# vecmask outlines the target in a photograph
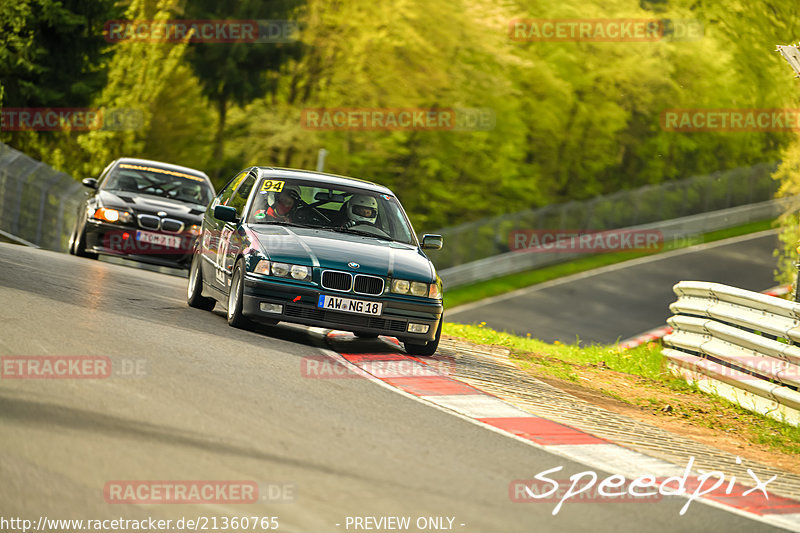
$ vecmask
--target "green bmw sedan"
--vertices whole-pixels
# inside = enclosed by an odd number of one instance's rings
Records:
[[[398,199],[390,189],[364,180],[300,170],[254,167],[239,172],[216,197],[205,212],[200,236],[192,257],[188,286],[188,305],[211,311],[218,301],[227,307],[227,322],[234,327],[246,327],[254,321],[273,324],[282,321],[348,331],[362,337],[392,336],[403,342],[405,350],[412,355],[434,355],[440,339],[442,316],[442,282],[423,249],[441,249],[443,239],[438,235],[424,235],[420,243]]]

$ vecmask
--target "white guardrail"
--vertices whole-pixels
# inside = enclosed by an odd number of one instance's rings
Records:
[[[606,231],[633,231],[656,230],[661,232],[664,243],[692,238],[702,234],[758,221],[772,219],[784,212],[790,204],[798,199],[794,197],[776,199],[668,220]],[[529,251],[511,251],[452,267],[438,270],[446,289],[482,281],[576,259],[587,256],[587,253],[541,253]],[[445,235],[444,246],[449,245]]]
[[[796,426],[800,423],[800,348],[793,343],[800,344],[800,304],[772,296],[715,283],[691,281],[682,281],[672,288],[679,299],[669,306],[673,316],[666,321],[674,331],[663,338],[664,346],[663,353],[668,358],[671,371],[703,390],[723,397],[745,408]]]

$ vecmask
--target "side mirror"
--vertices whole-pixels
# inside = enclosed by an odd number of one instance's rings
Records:
[[[438,250],[442,248],[443,244],[443,238],[441,235],[431,234],[425,234],[422,238],[422,249]]]
[[[238,219],[236,210],[232,207],[222,205],[218,205],[214,207],[214,217],[225,222],[238,223]]]
[[[83,185],[92,189],[97,189],[98,185],[97,179],[93,178],[86,178],[81,181],[82,185]]]

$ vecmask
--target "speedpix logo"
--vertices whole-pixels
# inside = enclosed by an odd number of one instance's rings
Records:
[[[682,475],[663,477],[647,474],[631,479],[619,474],[600,478],[596,472],[589,470],[574,474],[567,479],[555,479],[550,477],[564,468],[559,466],[537,473],[532,480],[514,480],[509,486],[509,497],[515,503],[546,503],[557,502],[551,514],[557,515],[566,501],[579,502],[656,502],[664,496],[684,496],[688,498],[678,514],[684,515],[693,501],[703,497],[731,497],[748,498],[750,504],[755,507],[770,499],[765,487],[777,478],[776,474],[764,482],[750,467],[746,470],[754,486],[746,487],[738,483],[735,475],[727,476],[724,472],[698,470],[699,474],[691,474],[695,459],[692,455],[688,461]],[[741,459],[737,457],[737,464],[741,464]]]

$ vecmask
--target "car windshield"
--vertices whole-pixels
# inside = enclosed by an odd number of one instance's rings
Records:
[[[204,178],[186,173],[142,164],[135,164],[121,163],[109,174],[102,188],[109,191],[121,191],[152,195],[200,205],[207,205],[213,197],[213,192],[208,183]]]
[[[303,227],[311,227],[378,238],[415,245],[412,229],[399,202],[394,196],[361,189],[337,186],[332,188],[328,183],[275,178],[262,178],[257,187],[247,219],[250,224],[276,224]]]

